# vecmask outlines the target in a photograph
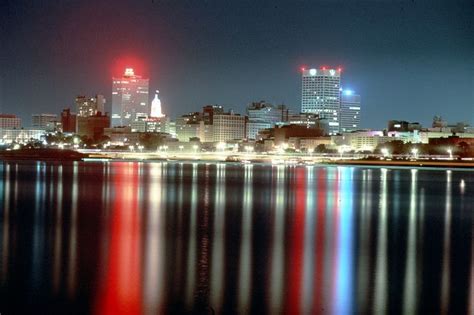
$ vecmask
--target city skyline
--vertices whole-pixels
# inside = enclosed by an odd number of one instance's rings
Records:
[[[261,100],[274,104],[284,103],[294,110],[299,109],[301,100],[299,68],[305,66],[341,65],[343,69],[345,82],[351,82],[351,86],[342,87],[356,91],[363,99],[364,111],[361,128],[381,129],[389,119],[402,119],[429,124],[433,115],[441,115],[447,120],[473,122],[472,60],[474,44],[469,35],[474,31],[470,19],[474,7],[467,1],[436,2],[418,1],[401,1],[393,3],[366,1],[355,1],[335,11],[336,4],[323,1],[290,3],[286,1],[256,4],[244,1],[237,4],[216,2],[140,3],[133,7],[125,1],[116,1],[112,11],[110,1],[99,2],[92,8],[80,0],[54,7],[54,1],[35,4],[17,1],[2,4],[1,38],[6,47],[1,53],[0,112],[17,114],[29,122],[31,113],[46,112],[59,113],[63,108],[72,106],[75,95],[93,95],[101,93],[111,102],[110,78],[119,74],[125,66],[134,66],[138,72],[150,78],[150,89],[160,88],[163,111],[172,117],[195,110],[206,104],[219,104],[243,114],[248,103]],[[122,23],[112,23],[115,15],[134,16]],[[89,16],[87,25],[75,23],[85,16]],[[199,22],[192,18],[199,13]]]

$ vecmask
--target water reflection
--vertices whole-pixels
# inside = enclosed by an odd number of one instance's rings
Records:
[[[300,167],[191,163],[140,163],[123,162],[101,164],[85,163],[57,164],[35,163],[0,163],[0,267],[0,309],[8,313],[41,309],[44,313],[153,314],[170,312],[181,313],[327,313],[338,314],[361,313],[472,313],[474,306],[474,233],[472,217],[474,198],[474,177],[472,172],[338,167]]]

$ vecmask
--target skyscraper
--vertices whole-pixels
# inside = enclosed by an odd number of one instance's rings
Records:
[[[350,90],[343,90],[341,97],[340,122],[340,132],[349,132],[357,130],[360,128],[360,122],[361,104],[360,95],[354,94],[354,92]]]
[[[147,117],[150,113],[149,99],[148,95],[149,91],[149,79],[145,79],[138,75],[135,75],[133,68],[126,68],[122,77],[117,78],[113,78],[112,105],[112,126],[127,126],[138,117]]]
[[[330,134],[337,134],[340,130],[340,119],[339,115],[340,107],[340,93],[341,69],[328,69],[324,68],[318,69],[303,69],[302,74],[302,100],[301,113],[308,113],[317,114],[322,118],[327,120]]]

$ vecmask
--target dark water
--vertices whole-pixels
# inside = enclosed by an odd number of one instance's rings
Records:
[[[81,313],[109,314],[210,313],[290,313],[367,314],[371,313],[474,314],[474,244],[473,239],[474,171],[425,170],[337,167],[294,167],[251,165],[172,163],[89,163],[49,164],[33,163],[0,163],[0,314],[66,314]]]

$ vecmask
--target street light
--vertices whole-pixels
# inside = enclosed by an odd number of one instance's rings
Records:
[[[451,159],[453,159],[452,150],[451,148],[448,148],[447,151],[449,155],[449,159],[453,160]]]
[[[388,157],[389,156],[389,152],[388,148],[382,148],[381,151],[384,157]]]
[[[411,151],[414,156],[415,160],[416,158],[417,160],[418,150],[417,148],[413,148]]]
[[[253,151],[255,149],[251,146],[245,146],[245,149],[247,153],[249,153]]]

